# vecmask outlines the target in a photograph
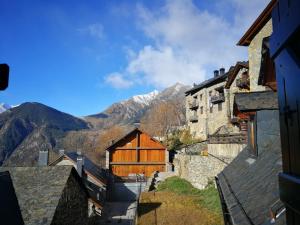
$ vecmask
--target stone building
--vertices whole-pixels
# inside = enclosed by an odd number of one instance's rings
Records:
[[[87,198],[87,194],[79,176],[76,171],[72,166],[51,167],[0,167],[0,174],[4,172],[10,175],[18,205],[21,212],[22,219],[25,225],[80,225],[88,223],[88,214],[87,207],[88,203]],[[1,224],[5,221],[1,220]],[[3,223],[6,224],[13,224],[11,223]]]
[[[244,34],[237,44],[239,46],[247,46],[248,48],[249,69],[250,87],[250,91],[264,91],[268,89],[268,87],[259,84],[258,80],[261,66],[262,52],[262,44],[265,37],[269,37],[272,33],[272,21],[270,12],[264,11]],[[274,1],[271,1],[270,5],[274,6]]]
[[[276,2],[272,0],[246,33],[238,44],[242,45],[249,46],[249,68],[250,92],[236,93],[234,98],[233,115],[238,118],[239,122],[247,122],[247,145],[229,165],[216,177],[216,181],[218,188],[224,216],[224,224],[229,225],[251,225],[274,224],[282,225],[286,224],[285,215],[285,208],[279,197],[278,179],[278,175],[282,170],[282,163],[281,144],[279,120],[278,99],[274,82],[276,82],[273,64],[264,55],[266,48],[265,37],[271,34],[271,12]]]
[[[216,131],[219,127],[228,123],[227,108],[226,98],[225,85],[229,72],[225,73],[225,68],[220,68],[222,69],[214,71],[214,77],[199,84],[194,86],[194,87],[186,92],[186,114],[187,124],[190,130],[194,137],[199,138],[203,140],[207,140],[208,136]]]
[[[107,177],[106,170],[100,167],[95,164],[88,158],[84,156],[79,152],[65,152],[62,150],[60,150],[60,156],[53,161],[54,162],[49,163],[49,166],[56,166],[69,165],[74,167],[77,171],[82,180],[84,185],[86,188],[88,195],[88,201],[89,215],[92,215],[92,213],[96,213],[98,215],[102,215],[102,210],[106,200],[107,184]]]

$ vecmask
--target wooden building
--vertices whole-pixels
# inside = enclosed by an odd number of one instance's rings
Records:
[[[166,147],[149,135],[136,128],[120,139],[112,144],[111,146],[106,149],[106,165],[110,172],[114,175],[121,177],[127,177],[133,174],[143,174],[147,177],[151,176],[153,172],[157,171],[161,172],[166,171],[166,167],[169,159],[168,154]]]

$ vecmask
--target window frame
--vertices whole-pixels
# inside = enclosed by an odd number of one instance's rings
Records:
[[[247,125],[247,145],[249,150],[249,154],[254,157],[258,157],[257,137],[257,118],[256,114],[254,115],[250,115]]]

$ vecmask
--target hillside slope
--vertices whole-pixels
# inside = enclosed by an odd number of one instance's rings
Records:
[[[68,131],[77,130],[88,129],[88,124],[82,120],[39,103],[24,103],[17,107],[8,110],[0,114],[0,165],[6,161],[5,165],[9,165],[13,164],[20,165],[33,165],[38,157],[38,149],[53,149],[61,137],[62,138]]]
[[[96,128],[101,129],[110,127],[116,125],[131,125],[135,122],[140,121],[146,114],[149,111],[158,104],[162,102],[175,101],[181,104],[178,105],[182,112],[183,123],[185,117],[184,108],[184,104],[185,92],[191,87],[178,83],[160,92],[154,91],[144,95],[138,95],[131,98],[127,100],[113,104],[104,111],[103,112],[85,117],[85,120],[89,122]]]

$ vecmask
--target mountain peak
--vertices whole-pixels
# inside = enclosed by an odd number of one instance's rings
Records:
[[[160,91],[155,90],[147,94],[141,95],[136,95],[132,97],[133,101],[137,103],[142,104],[148,105],[158,96],[159,92]]]

